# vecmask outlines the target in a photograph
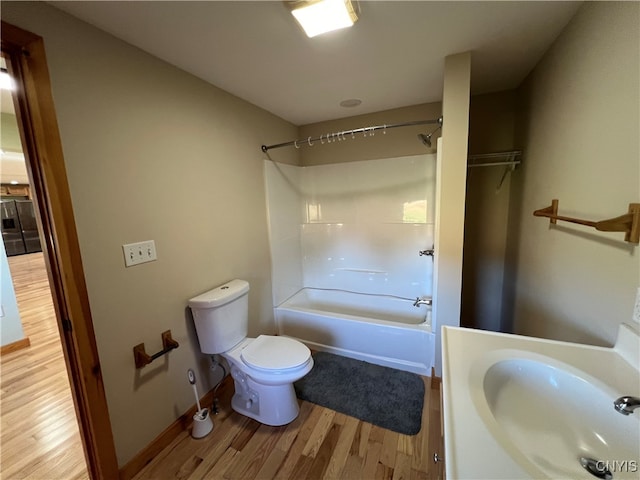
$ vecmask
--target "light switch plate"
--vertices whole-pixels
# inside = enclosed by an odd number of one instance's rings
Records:
[[[122,245],[126,268],[136,265],[157,260],[157,255],[154,241],[152,240]]]

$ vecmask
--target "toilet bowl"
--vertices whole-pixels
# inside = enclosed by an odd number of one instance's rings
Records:
[[[223,357],[228,361],[235,387],[235,391],[232,401],[232,407],[235,411],[268,425],[277,426],[289,423],[298,416],[299,410],[293,383],[307,374],[313,368],[313,361],[309,349],[303,344],[295,340],[285,337],[261,335],[255,339],[247,338],[229,351],[221,353]]]
[[[298,416],[299,408],[293,384],[314,368],[310,350],[301,342],[287,337],[263,335],[253,338],[247,338],[248,316],[248,282],[241,280],[234,280],[221,286],[197,296],[188,301],[192,311],[201,351],[206,354],[221,354],[229,364],[235,388],[235,392],[232,399],[232,407],[235,411],[268,425],[277,426],[289,423]]]

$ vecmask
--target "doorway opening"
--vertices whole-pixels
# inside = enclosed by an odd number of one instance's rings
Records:
[[[11,282],[14,290],[3,291],[3,308],[7,305],[2,322],[12,322],[12,335],[3,335],[0,362],[2,374],[0,381],[2,390],[1,407],[3,427],[0,438],[2,446],[1,475],[7,478],[40,477],[71,478],[89,478],[64,359],[38,226],[37,211],[33,208],[32,187],[29,182],[12,96],[12,80],[9,76],[9,81],[0,93],[1,136],[0,141],[0,210],[2,217],[3,257],[3,282]],[[3,75],[9,75],[3,56],[0,66]],[[17,308],[9,308],[8,302],[15,303]],[[29,449],[29,455],[24,455],[25,447]]]
[[[16,84],[12,96],[28,178],[42,250],[40,267],[45,264],[55,318],[54,329],[61,344],[65,367],[60,376],[63,384],[66,379],[73,401],[73,410],[86,460],[87,475],[93,479],[118,477],[118,469],[92,321],[70,195],[52,96],[43,38],[9,24],[1,22],[2,56],[6,62],[7,72]],[[30,446],[25,444],[21,455],[28,458]],[[45,471],[51,476],[50,468]],[[53,435],[60,435],[59,429]]]

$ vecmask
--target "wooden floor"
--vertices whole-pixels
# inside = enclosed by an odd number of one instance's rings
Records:
[[[1,418],[0,441],[0,476],[3,480],[28,478],[39,479],[81,479],[88,478],[85,460],[54,312],[44,260],[42,252],[8,258],[24,331],[29,338],[31,345],[24,349],[0,356],[0,408]]]
[[[180,435],[137,475],[135,479],[324,479],[441,479],[442,463],[433,463],[433,452],[441,453],[439,385],[431,386],[431,378],[425,380],[425,395],[421,430],[416,436],[408,436],[387,430],[320,406],[302,401],[300,416],[289,425],[281,427],[266,426],[229,410],[230,398],[233,392],[233,382],[225,382],[219,393],[220,412],[214,418],[214,431],[203,439],[195,440],[186,431]]]
[[[288,426],[269,427],[231,411],[229,406],[233,388],[233,381],[225,381],[218,392],[220,411],[214,418],[215,430],[204,439],[194,440],[186,430],[137,474],[136,479],[199,479],[203,478],[248,479],[391,479],[440,479],[442,464],[433,462],[433,452],[441,452],[439,389],[425,376],[425,394],[421,432],[414,436],[405,436],[307,402],[301,402],[300,416]],[[88,477],[57,328],[42,253],[8,258],[24,329],[31,342],[31,347],[3,355],[0,359],[1,430],[0,475],[1,479],[83,479]]]

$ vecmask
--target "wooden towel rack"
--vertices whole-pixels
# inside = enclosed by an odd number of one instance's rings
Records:
[[[534,216],[546,217],[550,219],[550,224],[555,224],[559,220],[578,224],[593,227],[600,231],[613,232],[625,232],[625,241],[636,244],[640,243],[640,203],[630,203],[626,214],[613,218],[600,221],[592,221],[563,216],[558,215],[558,199],[553,199],[551,206],[533,212]]]

